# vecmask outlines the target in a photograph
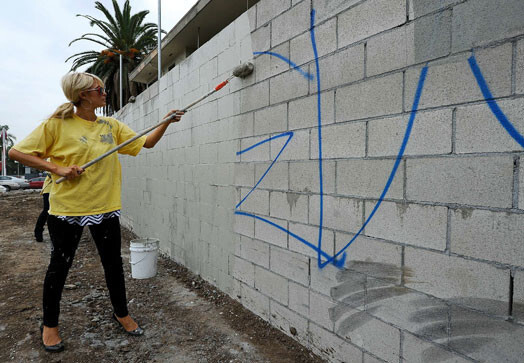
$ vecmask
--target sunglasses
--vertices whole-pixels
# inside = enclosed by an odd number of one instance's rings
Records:
[[[106,93],[106,88],[104,87],[99,87],[95,88],[86,90],[86,92],[95,91],[96,91],[100,94],[98,95],[104,95],[102,94]]]

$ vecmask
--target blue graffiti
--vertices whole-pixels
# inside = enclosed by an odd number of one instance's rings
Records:
[[[235,214],[250,217],[264,222],[286,233],[317,252],[317,262],[320,269],[331,263],[340,268],[344,266],[347,255],[345,250],[354,242],[374,216],[384,199],[393,181],[408,143],[416,116],[418,108],[428,71],[427,63],[421,70],[408,122],[401,145],[394,164],[384,188],[375,206],[372,211],[356,234],[351,238],[347,244],[332,256],[322,250],[323,210],[323,202],[322,136],[321,132],[322,128],[320,74],[314,27],[315,12],[314,8],[311,12],[310,34],[316,68],[318,132],[318,154],[320,197],[320,216],[317,246],[312,243],[269,220],[253,214],[235,210]],[[499,122],[514,140],[524,147],[524,138],[507,118],[494,99],[478,65],[474,55],[467,59],[479,87],[487,104]],[[267,139],[237,153],[238,155],[248,151],[264,143],[280,137],[288,136],[288,139],[273,162],[251,190],[236,206],[237,209],[260,183],[267,174],[287,146],[293,136],[293,132],[288,132]],[[257,52],[253,54],[269,54],[285,61],[305,77],[312,80],[314,76],[305,72],[293,62],[279,54],[271,52]],[[322,258],[327,258],[323,262]]]
[[[524,137],[517,131],[513,125],[507,118],[496,102],[486,82],[473,54],[468,60],[471,69],[477,81],[479,87],[487,104],[496,118],[508,133],[520,146],[524,147]]]
[[[314,78],[311,74],[305,71],[296,64],[289,59],[277,53],[268,51],[265,51],[261,52],[253,52],[254,55],[266,54],[272,56],[276,57],[282,60],[290,65],[293,69],[297,71],[301,74],[306,78],[310,80]]]
[[[275,139],[283,137],[288,136],[288,138],[278,154],[267,169],[262,176],[255,185],[248,193],[235,207],[236,210],[249,196],[257,187],[267,174],[273,166],[280,156],[283,151],[287,146],[293,136],[293,132],[288,132],[281,134],[269,138],[236,153],[238,156],[244,153],[265,143]]]

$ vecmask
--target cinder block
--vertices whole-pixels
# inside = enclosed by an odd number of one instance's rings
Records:
[[[307,95],[308,93],[308,79],[303,76],[293,69],[269,79],[270,89],[270,103],[273,104],[280,103],[292,99]]]
[[[493,157],[472,157],[417,159],[408,159],[406,166],[407,189],[406,194],[408,200],[441,202],[507,208],[512,208],[513,160],[512,156],[495,156]]]
[[[418,63],[447,55],[450,51],[451,35],[451,11],[446,11],[431,16],[422,18],[404,26],[393,30],[389,32],[380,34],[370,39],[367,44],[367,76],[374,75],[405,67],[415,63]]]
[[[309,260],[307,257],[294,252],[289,251],[276,247],[270,247],[270,269],[278,274],[283,276],[295,282],[297,282],[303,285],[309,285]]]
[[[276,106],[272,106],[259,111],[255,112],[255,116],[254,129],[255,135],[261,135],[280,132],[287,130],[287,104],[285,103]]]
[[[205,164],[213,164],[217,162],[218,149],[218,145],[217,143],[213,143],[211,144],[206,144],[200,145],[199,154],[200,163]]]
[[[270,271],[264,269],[260,267],[256,266],[255,269],[255,288],[275,300],[286,306],[288,305],[288,280],[285,278]]]
[[[270,160],[270,153],[269,155],[270,147],[270,142],[265,142],[247,151],[243,152],[240,156],[242,162],[265,161]],[[247,149],[267,139],[267,137],[255,137],[251,138],[245,138],[241,139],[241,149],[239,152]]]
[[[241,288],[241,303],[247,308],[252,311],[263,319],[269,322],[269,313],[270,309],[269,304],[270,299],[266,296],[262,294],[254,289],[242,283]]]
[[[417,155],[446,154],[451,153],[452,139],[452,110],[449,109],[424,112],[417,112],[404,154],[405,155]],[[368,156],[394,156],[398,155],[403,140],[410,115],[405,115],[389,118],[374,120],[368,122]]]
[[[519,177],[519,182],[518,201],[518,208],[520,209],[524,209],[524,159],[522,156],[519,160],[519,171],[518,169]]]
[[[239,234],[253,238],[255,233],[254,231],[255,227],[255,221],[253,218],[249,218],[245,216],[237,215],[235,215],[234,222],[234,231]]]
[[[287,9],[289,9],[291,5],[291,0],[282,0],[284,1],[276,0],[269,0],[267,1],[263,1],[256,4],[257,10],[257,26],[259,27],[263,25],[283,12]]]
[[[332,362],[357,363],[361,363],[363,358],[362,351],[350,343],[338,337],[334,334],[320,327],[313,323],[310,322],[309,329],[311,349],[319,355],[327,359]]]
[[[406,25],[387,32],[382,33],[369,39],[367,43],[366,75],[371,76],[402,68],[410,64],[414,63],[414,45],[412,41],[414,29],[412,25]]]
[[[256,238],[280,247],[287,248],[288,238],[288,233],[281,230],[276,227],[269,224],[263,221],[257,219],[255,222],[255,236]],[[274,219],[275,218],[263,217],[266,219],[278,225],[287,231],[288,228],[288,222]]]
[[[271,37],[270,36],[270,24],[260,27],[255,31],[254,30],[251,34],[252,47],[254,52],[261,52],[269,50]],[[285,2],[279,2],[279,4],[286,3]],[[255,73],[258,71],[255,69]]]
[[[333,331],[334,327],[334,323],[331,318],[330,311],[337,305],[332,300],[332,299],[324,295],[319,294],[311,290],[310,294],[310,298],[309,319],[330,331]]]
[[[308,222],[308,197],[305,195],[290,193],[276,192],[270,192],[270,216],[291,221],[306,223]]]
[[[326,22],[315,27],[314,29],[318,58],[337,50],[336,40],[336,19],[334,18]],[[312,43],[311,32],[309,31],[291,40],[290,45],[290,58],[296,65],[302,65],[313,60],[314,60],[314,53]]]
[[[524,337],[524,329],[521,325],[517,325],[508,321],[498,319],[479,313],[458,307],[453,307],[450,322],[450,339],[448,345],[451,349],[459,352],[477,361],[496,362],[520,362],[522,359],[523,349],[520,343]]]
[[[267,189],[288,190],[288,168],[289,166],[287,162],[278,162],[273,165],[259,185],[258,188]],[[271,163],[257,163],[255,166],[255,182],[256,184],[268,169]]]
[[[321,133],[322,139],[322,159],[362,157],[365,157],[366,131],[366,124],[363,122],[352,122],[348,123],[332,125],[322,127]],[[316,128],[311,131],[311,146],[310,159],[319,159],[318,129]]]
[[[418,338],[411,334],[405,332],[403,343],[403,354],[404,362],[409,363],[421,363],[438,361],[444,363],[466,363],[471,361],[463,358],[459,355],[453,353],[445,349],[441,346],[434,344]]]
[[[319,23],[329,18],[336,16],[336,15],[360,2],[362,0],[332,0],[328,1],[322,0],[313,0],[313,8],[316,12],[315,22]]]
[[[356,233],[362,224],[363,206],[364,206],[362,201],[354,199],[338,197],[324,196],[323,199],[323,226],[327,228],[332,228],[337,230]],[[309,225],[319,225],[320,207],[320,196],[311,196],[309,200]]]
[[[451,57],[430,65],[419,104],[420,109],[480,100],[484,99],[467,60],[470,54]],[[511,44],[505,44],[497,47],[479,50],[475,52],[475,57],[485,79],[494,97],[501,97],[511,95],[511,68],[512,48]],[[413,68],[406,71],[405,88],[405,107],[411,109],[420,76],[420,68]]]
[[[368,354],[364,353],[363,359],[363,363],[383,363],[384,361]]]
[[[371,221],[366,227],[365,231],[366,235],[421,247],[429,248],[444,251],[446,247],[447,221],[447,214],[448,208],[436,206],[429,206],[407,203],[382,202]],[[370,201],[366,201],[366,219],[370,214],[377,203]]]
[[[524,321],[524,271],[516,271],[514,274],[514,278],[513,291],[514,291],[512,308],[513,306],[513,316],[520,322]]]
[[[359,44],[327,56],[319,60],[319,67],[321,90],[329,89],[344,84],[359,80],[364,78],[364,44]],[[315,79],[311,84],[312,93],[317,91],[317,83]],[[310,69],[310,73],[315,74],[316,68],[314,64],[311,64]]]
[[[505,0],[497,2],[493,2],[488,0],[480,0],[472,3],[463,3],[458,5],[453,8],[453,31],[452,48],[454,52],[468,49],[501,39],[508,38],[524,33],[524,19],[520,15],[524,13],[524,3],[519,0]],[[504,22],[499,20],[504,18]]]
[[[388,362],[393,362],[398,360],[400,355],[400,330],[374,318],[367,313],[348,308],[340,319],[335,324],[335,331],[339,336],[368,351],[369,351]]]
[[[253,287],[255,282],[255,269],[253,264],[236,256],[232,256],[229,261],[230,265],[230,271],[232,272],[232,276],[248,285]]]
[[[373,316],[378,318],[388,324],[401,328],[402,330],[414,333],[431,341],[446,344],[448,336],[447,330],[450,311],[450,308],[445,301],[422,294],[388,282],[383,279],[374,279],[370,278],[367,283],[367,287],[365,293],[365,299],[359,298],[359,292],[349,293],[344,299],[348,305],[357,307],[361,311],[365,306],[358,305],[359,301],[365,302],[366,311]],[[340,305],[337,314],[343,316],[348,308]]]
[[[521,151],[522,147],[510,136],[491,111],[488,105],[484,104],[468,106],[458,108],[456,114],[456,153],[491,152]],[[524,135],[524,119],[520,116],[524,114],[524,99],[514,99],[516,100],[498,101],[498,105],[517,130]]]
[[[307,316],[309,309],[309,289],[303,286],[290,281],[289,284],[289,308],[294,311],[295,311],[304,316]]]
[[[405,286],[440,298],[447,299],[481,310],[497,314],[507,314],[509,294],[509,270],[500,269],[486,263],[482,263],[457,257],[406,247],[405,252],[405,266],[411,273]]]
[[[254,112],[246,113],[238,115],[231,117],[231,123],[232,133],[231,138],[245,138],[250,137],[254,135]]]
[[[524,247],[522,241],[522,232],[524,228],[524,214],[518,214],[504,213],[470,209],[459,209],[453,211],[451,215],[451,252],[480,259],[493,261],[501,263],[519,266],[524,266]]]
[[[239,207],[239,209],[245,212],[251,212],[251,213],[267,215],[269,214],[269,193],[270,192],[258,189],[255,189],[243,202]],[[249,193],[251,189],[243,188],[241,190],[241,201]]]
[[[289,102],[289,130],[293,130],[312,127],[318,127],[319,120],[318,119],[318,95],[314,95]],[[321,124],[322,126],[334,123],[334,91],[321,92]]]
[[[311,291],[315,291],[320,293],[326,296],[331,296],[331,289],[339,284],[337,281],[339,277],[347,272],[343,272],[332,264],[327,264],[324,268],[320,269],[317,264],[317,260],[312,258],[311,263],[311,272],[310,283]],[[358,274],[362,279],[360,280],[361,290],[365,290],[365,276]],[[351,275],[357,275],[355,272]]]
[[[517,43],[517,52],[515,72],[516,72],[516,93],[523,94],[524,92],[524,40],[522,40]]]
[[[208,84],[210,80],[218,76],[218,57],[214,57],[209,61],[205,63],[199,68],[200,76],[200,80],[203,86]]]
[[[369,197],[378,198],[381,194],[385,186],[394,164],[396,160],[344,160],[336,162],[337,176],[336,189],[338,194],[349,196]],[[388,198],[403,199],[403,185],[404,179],[402,163],[398,168],[395,176],[386,196]]]
[[[402,73],[396,73],[388,76],[369,80],[356,84],[337,89],[335,101],[336,109],[336,122],[367,118],[398,113],[402,112]]]
[[[269,81],[263,81],[265,82],[258,83],[252,86],[245,88],[241,90],[241,113],[245,112],[250,111],[270,105],[269,104]]]
[[[235,163],[234,168],[234,172],[235,178],[234,185],[250,187],[253,187],[255,183],[255,174],[254,172],[255,168],[255,164],[251,163]]]
[[[310,25],[310,3],[306,1],[303,1],[272,20],[271,41],[272,46],[277,45],[294,37],[308,30]]]
[[[256,57],[255,61],[256,77],[257,82],[261,81],[281,73],[285,71],[289,70],[289,64],[277,57],[269,54],[263,54]],[[285,42],[276,47],[270,50],[272,53],[276,53],[284,57],[289,59],[289,42]]]
[[[218,111],[218,119],[224,119],[240,113],[240,92],[236,92],[231,94],[226,95],[218,99],[217,103]]]
[[[308,340],[308,321],[294,312],[274,301],[270,301],[270,321],[272,325],[278,328],[286,334],[302,344],[306,344]]]
[[[286,147],[282,152],[278,160],[280,161],[289,160],[308,160],[309,158],[310,147],[309,140],[309,130],[305,130],[303,131],[295,131],[291,139]],[[275,139],[271,141],[271,156],[272,160],[275,160],[287,141],[287,137],[280,137],[282,138]]]
[[[338,46],[343,47],[383,31],[400,25],[406,22],[406,0],[368,0],[340,14],[338,18]]]
[[[400,271],[401,263],[401,256],[402,250],[401,246],[367,237],[359,236],[351,244],[346,250],[347,256],[347,260],[346,267],[356,269],[359,262],[364,262],[371,266],[376,266],[377,270],[380,270],[381,268],[388,269],[395,267]],[[337,254],[350,242],[354,235],[337,232],[335,235],[335,250]],[[398,276],[389,274],[386,276],[380,271],[371,270],[366,270],[366,274],[377,277],[386,277],[392,280],[400,280]]]
[[[240,144],[239,140],[233,140],[231,141],[225,141],[216,143],[217,147],[217,151],[218,163],[221,164],[228,163],[232,163],[236,162],[239,158],[236,154],[236,150],[238,150],[238,145]],[[227,170],[228,166],[224,166],[223,168],[218,168],[223,171]],[[234,176],[230,173],[231,179]],[[219,177],[216,174],[215,177]]]
[[[308,192],[320,193],[320,188],[319,161],[306,161],[304,162],[294,162],[289,164],[289,190],[292,191],[310,193]],[[322,173],[323,171],[322,179],[323,193],[332,194],[335,190],[335,162],[326,160],[322,160]]]
[[[269,268],[269,257],[270,259],[269,244],[247,237],[241,236],[240,257],[257,265],[267,268]]]
[[[292,223],[290,223],[290,232],[295,234],[309,243],[312,247],[297,239],[290,235],[289,238],[289,249],[310,257],[317,258],[318,238],[319,232],[317,227],[312,227],[308,225]],[[322,242],[321,247],[323,251],[330,255],[333,255],[334,243],[334,233],[329,230],[322,230]]]

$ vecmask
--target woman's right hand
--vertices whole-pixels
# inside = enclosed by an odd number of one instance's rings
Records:
[[[80,176],[84,171],[85,170],[76,165],[73,165],[69,167],[64,167],[58,166],[54,172],[56,174],[69,180],[71,180]]]

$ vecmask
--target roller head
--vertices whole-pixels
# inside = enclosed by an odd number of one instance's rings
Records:
[[[234,68],[232,73],[235,77],[244,78],[251,74],[252,73],[254,69],[254,65],[250,62],[246,62]]]

